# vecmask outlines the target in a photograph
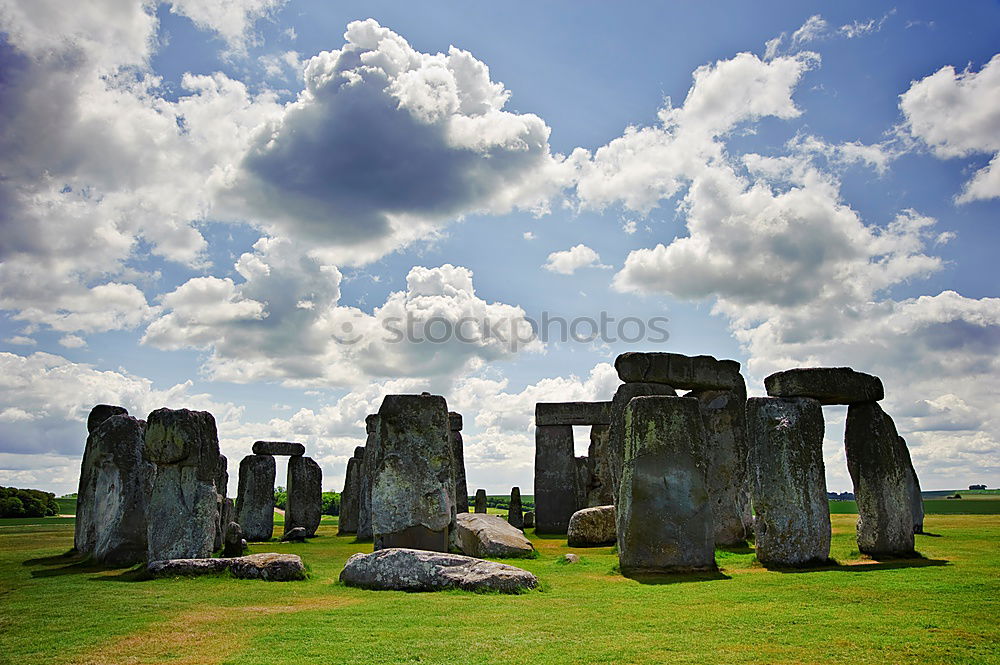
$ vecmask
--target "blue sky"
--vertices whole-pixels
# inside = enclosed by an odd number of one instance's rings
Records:
[[[665,350],[739,359],[753,395],[770,372],[802,365],[848,365],[883,377],[887,401],[926,489],[1000,483],[1000,274],[992,264],[1000,235],[1000,3],[966,3],[959,12],[938,3],[618,3],[572,2],[473,4],[245,0],[225,4],[92,0],[67,11],[59,2],[1,0],[0,10],[0,432],[0,484],[74,491],[88,410],[96,402],[120,403],[139,416],[162,405],[213,410],[231,470],[257,438],[300,440],[323,467],[327,489],[340,489],[347,458],[364,437],[363,419],[387,393],[433,390],[464,414],[469,484],[498,493],[532,486],[534,402],[611,398],[618,381],[609,363],[624,350]],[[525,331],[543,316],[597,320],[602,316],[667,319],[668,341],[526,339],[514,346],[497,341],[497,324]],[[827,408],[826,460],[829,489],[850,489],[841,443],[844,409]],[[432,336],[464,320],[467,340],[387,342],[385,326],[407,316]]]

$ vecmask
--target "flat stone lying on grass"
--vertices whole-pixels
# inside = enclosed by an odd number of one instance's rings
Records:
[[[564,561],[569,564],[577,563],[580,561],[580,557],[574,553],[568,553],[564,555]]]
[[[264,441],[256,441],[253,445],[252,450],[253,454],[270,455],[295,456],[301,456],[305,454],[305,447],[302,443],[290,442]]]
[[[284,533],[281,539],[282,542],[304,542],[309,535],[307,531],[304,527],[295,527]]]
[[[155,561],[148,563],[147,571],[155,577],[178,576],[189,576],[221,573],[227,570],[235,577],[241,579],[257,579],[267,581],[291,581],[305,579],[305,569],[300,557],[294,554],[261,553],[244,556],[227,558],[177,559]]]
[[[740,364],[733,360],[719,360],[711,356],[703,355],[693,357],[675,353],[653,352],[626,352],[616,358],[615,367],[620,379],[627,383],[659,383],[686,390],[733,390],[744,384],[740,372]]]
[[[878,377],[856,371],[848,367],[835,368],[797,368],[775,373],[765,378],[765,387],[768,395],[774,397],[807,397],[818,400],[822,405],[849,405],[854,403],[878,401],[884,399],[884,389],[881,381]]]
[[[347,585],[375,590],[431,591],[458,589],[470,591],[494,591],[504,593],[515,593],[535,588],[538,584],[537,578],[528,571],[509,565],[460,555],[402,548],[389,548],[367,554],[358,553],[350,557],[340,575],[340,581]]]
[[[574,513],[570,519],[568,531],[568,546],[573,547],[601,546],[613,544],[616,540],[616,521],[615,506],[607,505],[582,509]]]
[[[499,515],[475,513],[459,513],[456,518],[456,527],[453,542],[465,555],[482,558],[496,557],[505,558],[531,557],[534,552],[533,547],[520,530],[510,524]]]

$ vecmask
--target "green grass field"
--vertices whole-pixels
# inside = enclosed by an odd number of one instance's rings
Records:
[[[612,548],[568,549],[564,538],[529,535],[541,555],[536,559],[513,562],[539,575],[543,589],[516,597],[456,592],[425,594],[362,591],[340,585],[336,580],[347,556],[372,546],[336,535],[336,518],[325,518],[317,538],[302,544],[252,544],[252,550],[300,553],[311,573],[305,582],[271,583],[217,577],[143,580],[134,571],[94,569],[63,555],[72,544],[73,521],[49,518],[29,524],[6,520],[0,524],[0,663],[91,665],[156,664],[214,665],[427,663],[470,664],[581,663],[948,663],[1000,663],[1000,515],[929,516],[916,544],[925,559],[873,562],[858,555],[854,546],[854,515],[834,515],[833,552],[839,566],[804,572],[768,571],[757,565],[751,549],[718,552],[720,574],[700,577],[681,576],[644,584],[617,575]],[[563,564],[562,555],[573,550],[582,556],[579,564]]]

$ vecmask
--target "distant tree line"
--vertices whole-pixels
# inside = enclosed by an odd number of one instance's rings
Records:
[[[0,518],[17,517],[38,517],[53,516],[59,514],[59,507],[55,499],[55,494],[33,489],[21,489],[10,487],[0,487]]]
[[[340,493],[334,492],[322,492],[322,514],[334,516],[338,516],[340,508]],[[275,488],[275,507],[282,510],[286,510],[287,500],[287,492],[284,487],[279,486]]]
[[[486,502],[488,507],[498,509],[509,510],[510,496],[487,496]],[[522,509],[526,511],[529,510],[534,510],[534,505],[533,496],[526,496],[522,495]],[[475,504],[475,495],[469,497],[470,512]]]

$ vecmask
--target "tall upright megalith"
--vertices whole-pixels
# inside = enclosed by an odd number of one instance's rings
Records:
[[[146,514],[156,471],[155,465],[144,459],[145,422],[123,414],[116,414],[99,422],[88,438],[84,463],[87,473],[81,473],[81,479],[86,478],[87,483],[78,494],[78,504],[87,503],[79,522],[83,522],[77,550],[90,555],[97,562],[109,565],[131,565],[144,560],[147,554],[147,527]]]
[[[569,425],[536,425],[535,432],[534,492],[536,519],[536,533],[566,533],[570,518],[577,509],[577,485],[578,473],[574,450],[573,427]]]
[[[74,549],[81,553],[89,554],[93,552],[95,540],[94,521],[93,511],[96,499],[95,492],[98,461],[101,455],[94,450],[96,442],[91,435],[98,426],[113,415],[129,415],[124,407],[102,404],[92,407],[87,420],[87,428],[88,434],[82,459],[78,486],[74,541]]]
[[[519,487],[512,487],[508,509],[508,523],[515,528],[523,530],[524,526],[522,503],[520,491]]]
[[[488,512],[487,507],[487,495],[485,489],[479,488],[476,492],[474,502],[474,512],[483,514]]]
[[[673,387],[660,383],[637,382],[633,383],[624,383],[619,386],[611,401],[611,419],[609,429],[609,439],[607,445],[608,475],[611,480],[611,490],[612,498],[616,503],[620,492],[620,487],[622,468],[624,463],[625,437],[625,411],[628,404],[633,398],[641,396],[676,396],[676,392]]]
[[[375,550],[398,547],[448,552],[451,531],[455,526],[456,506],[454,491],[454,466],[447,405],[443,397],[425,393],[420,395],[387,395],[380,406],[378,424],[378,448],[372,484],[372,526]]]
[[[829,559],[831,534],[831,526],[823,457],[824,420],[820,402],[815,399],[802,397],[786,398],[750,398],[746,405],[751,496],[756,517],[754,523],[756,552],[758,560],[765,565],[794,566],[823,563]]]
[[[236,505],[236,521],[240,526],[247,541],[269,541],[273,534],[274,512],[274,486],[276,471],[275,458],[269,454],[253,454],[245,456],[240,464]]]
[[[320,523],[322,512],[322,469],[313,458],[295,455],[289,458],[287,469],[287,498],[284,529],[285,534],[297,527],[304,527],[307,538],[314,536]]]
[[[625,408],[625,448],[617,510],[617,537],[620,567],[624,575],[678,571],[715,570],[713,514],[708,491],[705,430],[697,400],[685,397],[657,396],[640,396],[632,399]]]
[[[874,556],[908,556],[914,553],[914,523],[911,506],[912,492],[911,467],[903,456],[894,422],[875,401],[849,404],[845,430],[845,443],[848,469],[852,479],[858,508],[857,537],[859,551]]]
[[[903,437],[899,437],[900,453],[902,459],[909,472],[908,492],[910,496],[911,515],[913,520],[913,528],[914,534],[923,534],[924,511],[923,500],[919,480],[912,462],[908,447]]]
[[[468,492],[464,456],[464,440],[461,432],[463,428],[463,416],[456,412],[449,412],[449,427],[454,463],[456,509],[458,513],[468,512]]]
[[[355,447],[354,455],[348,460],[345,475],[345,482],[341,497],[338,524],[338,531],[339,535],[357,533],[358,529],[361,485],[361,474],[363,469],[365,446]]]
[[[217,518],[215,540],[213,548],[216,551],[221,550],[224,544],[225,530],[231,519],[226,519],[232,515],[227,515],[227,496],[229,475],[228,472],[228,458],[224,455],[220,454],[217,469],[215,481],[217,500]]]
[[[215,418],[208,412],[161,408],[148,414],[145,436],[145,453],[148,460],[156,464],[156,475],[148,507],[147,540],[148,561],[182,558],[208,558],[213,551],[218,515],[218,504],[215,484],[220,456]]]
[[[611,473],[611,465],[609,457],[610,435],[610,425],[597,424],[591,426],[587,459],[589,466],[591,483],[588,489],[585,507],[592,507],[610,505],[614,504],[613,483]]]
[[[374,476],[375,465],[378,449],[378,424],[379,418],[378,414],[370,414],[365,418],[366,428],[366,443],[360,478],[360,487],[359,494],[357,539],[362,540],[368,540],[373,538],[372,525],[372,483]]]

